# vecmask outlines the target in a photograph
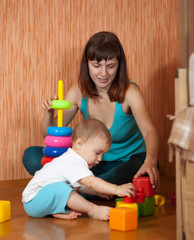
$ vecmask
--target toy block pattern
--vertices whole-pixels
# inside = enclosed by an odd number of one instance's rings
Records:
[[[3,222],[4,222],[11,219],[11,205],[10,201],[5,201],[1,200],[0,203],[0,223]]]
[[[150,177],[141,177],[137,178],[133,178],[133,184],[136,189],[138,189],[143,188],[145,193],[146,198],[147,197],[151,197],[155,195],[156,194],[156,190],[152,187],[150,180]]]
[[[139,211],[139,215],[142,216],[146,216],[153,215],[155,212],[155,200],[154,196],[150,197],[146,197],[145,199],[145,202],[143,203],[138,203]]]
[[[124,231],[128,231],[137,229],[137,209],[129,208],[113,208],[111,209],[110,210],[110,218],[109,225],[110,229],[115,230]]]

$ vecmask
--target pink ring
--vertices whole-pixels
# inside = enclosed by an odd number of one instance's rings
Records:
[[[64,148],[72,147],[72,140],[71,136],[62,137],[54,136],[46,136],[44,140],[45,144],[50,147],[61,147],[59,148],[63,147],[61,148],[66,147]]]

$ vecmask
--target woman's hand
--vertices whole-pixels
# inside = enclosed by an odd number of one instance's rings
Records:
[[[135,175],[134,178],[137,178],[142,176],[143,175],[148,174],[150,178],[150,181],[152,185],[152,187],[156,189],[157,190],[158,190],[160,182],[159,173],[156,165],[151,163],[152,162],[146,162],[146,159],[144,163]]]
[[[49,99],[44,101],[42,105],[42,106],[44,109],[45,110],[43,115],[42,124],[42,135],[44,139],[47,135],[47,129],[49,126],[53,126],[56,125],[54,117],[54,108],[53,110],[50,106],[52,105],[52,100],[56,100],[57,98],[58,97],[54,96],[50,98]]]
[[[57,98],[57,96],[54,96],[48,99],[43,102],[42,107],[45,109],[43,110],[49,111],[53,111],[55,110],[51,109],[52,104],[52,100],[56,100]]]

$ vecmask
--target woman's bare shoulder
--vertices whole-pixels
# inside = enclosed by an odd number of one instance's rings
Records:
[[[72,85],[68,91],[67,94],[65,98],[66,100],[71,101],[71,103],[78,105],[78,104],[81,100],[82,96],[81,91],[77,83],[76,83]]]
[[[129,85],[129,86],[126,93],[126,98],[129,99],[130,99],[140,94],[141,96],[141,91],[139,87],[135,83],[131,82]]]
[[[68,91],[66,97],[73,96],[74,96],[78,95],[80,98],[81,94],[82,96],[81,91],[77,83],[76,83],[72,85]]]

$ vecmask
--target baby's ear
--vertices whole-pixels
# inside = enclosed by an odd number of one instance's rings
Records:
[[[84,143],[84,139],[80,137],[78,137],[75,142],[75,147],[80,150],[82,146]]]

